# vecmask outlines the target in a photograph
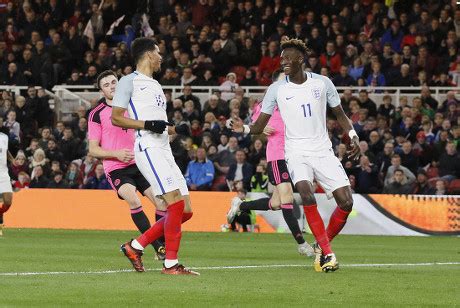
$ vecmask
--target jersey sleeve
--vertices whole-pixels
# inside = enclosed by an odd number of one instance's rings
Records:
[[[95,109],[95,110],[91,112],[89,116],[88,127],[88,139],[91,140],[95,140],[100,141],[102,136],[102,127],[98,109]]]
[[[120,107],[121,108],[128,109],[128,106],[132,95],[133,89],[133,82],[132,78],[129,78],[130,75],[121,78],[118,83],[116,89],[112,104],[112,106]]]
[[[325,77],[324,79],[326,84],[326,88],[327,102],[330,107],[335,107],[341,104],[340,96],[339,95],[336,88],[332,82],[328,77]]]
[[[277,105],[277,94],[279,86],[279,83],[276,82],[269,86],[269,87],[263,99],[262,104],[261,112],[265,113],[266,114],[272,115],[274,110]]]

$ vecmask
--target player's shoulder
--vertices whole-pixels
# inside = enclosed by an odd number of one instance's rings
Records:
[[[88,117],[88,121],[90,122],[99,123],[100,125],[101,121],[101,112],[106,109],[107,106],[104,99],[99,100],[99,104],[91,110]]]
[[[288,84],[288,79],[286,78],[281,78],[281,79],[274,82],[270,85],[267,91],[271,91],[276,92],[280,87]]]
[[[125,84],[132,83],[135,78],[139,76],[140,75],[136,72],[133,72],[129,74],[121,77],[119,80],[119,84]]]
[[[313,79],[313,80],[322,81],[326,86],[330,86],[332,83],[332,81],[326,76],[310,72],[307,72],[307,77]]]

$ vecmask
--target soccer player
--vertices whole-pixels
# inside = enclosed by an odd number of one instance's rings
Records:
[[[301,255],[310,256],[314,254],[312,247],[306,242],[299,227],[298,222],[293,213],[293,194],[291,182],[284,156],[284,146],[285,142],[284,131],[284,124],[278,108],[275,108],[273,114],[264,130],[264,134],[266,134],[268,139],[266,153],[268,164],[268,175],[270,183],[275,186],[272,197],[270,198],[263,198],[251,201],[243,201],[239,197],[232,198],[231,207],[227,215],[227,220],[230,225],[238,214],[242,211],[259,210],[264,211],[281,209],[285,221],[298,245],[298,251]],[[258,104],[254,109],[252,120],[255,121],[260,116],[262,104]]]
[[[12,187],[10,177],[8,173],[7,160],[11,161],[12,163],[14,159],[8,149],[8,144],[9,140],[8,133],[8,129],[3,128],[3,119],[0,118],[0,168],[0,193],[2,193],[3,204],[0,205],[0,236],[3,236],[3,226],[4,220],[3,216],[10,208],[12,204],[13,195],[12,191]]]
[[[199,275],[198,273],[186,268],[178,262],[178,253],[181,237],[181,224],[192,217],[189,194],[185,179],[174,160],[169,142],[168,133],[180,133],[177,127],[168,127],[166,108],[166,98],[160,84],[151,75],[160,70],[162,58],[159,52],[159,48],[151,38],[138,38],[132,42],[131,51],[133,59],[136,64],[136,71],[121,78],[117,86],[113,102],[112,117],[112,123],[117,126],[136,129],[136,139],[134,149],[135,160],[138,168],[151,185],[156,196],[160,196],[165,202],[167,207],[165,216],[154,224],[149,230],[136,239],[122,245],[121,249],[131,262],[137,271],[144,271],[141,255],[144,247],[164,233],[166,246],[166,256],[162,273],[174,275]],[[129,117],[124,116],[127,109],[129,113]]]
[[[126,201],[130,207],[131,217],[137,228],[142,233],[148,230],[151,226],[150,222],[143,210],[141,202],[136,193],[137,190],[150,199],[157,208],[156,216],[158,221],[164,214],[165,207],[161,200],[155,198],[153,191],[149,183],[143,176],[135,164],[133,151],[135,138],[133,129],[123,129],[112,124],[111,120],[112,106],[112,102],[118,80],[116,74],[110,70],[106,70],[97,77],[97,85],[100,91],[103,96],[98,105],[90,112],[88,122],[89,155],[102,159],[105,173],[109,182],[120,198]],[[164,242],[159,239],[152,243],[155,250],[157,259],[163,260],[165,256]]]
[[[328,272],[337,270],[339,266],[336,257],[331,248],[330,242],[342,229],[352,208],[353,202],[349,180],[339,160],[335,157],[326,127],[326,110],[329,105],[341,126],[351,139],[351,146],[350,157],[357,159],[359,155],[359,139],[348,118],[345,114],[340,104],[340,99],[336,89],[328,77],[312,73],[305,73],[302,66],[308,50],[306,46],[302,41],[295,39],[282,41],[281,66],[286,77],[272,84],[268,89],[262,103],[262,111],[256,122],[252,126],[244,125],[241,119],[236,118],[230,123],[234,131],[255,134],[261,134],[277,106],[285,125],[285,154],[291,179],[301,196],[307,221],[317,242],[313,245],[316,255],[314,266],[316,271]],[[332,194],[338,205],[331,217],[327,230],[318,212],[312,184],[314,179],[319,182],[329,196]]]

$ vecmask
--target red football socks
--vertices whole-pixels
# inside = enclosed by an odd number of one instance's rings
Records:
[[[317,242],[325,255],[332,253],[330,245],[324,225],[323,221],[317,209],[317,205],[315,204],[313,205],[303,206],[307,221],[312,232]]]
[[[165,245],[166,253],[166,259],[173,260],[177,259],[178,252],[180,244],[181,236],[181,224],[183,212],[185,204],[184,200],[181,200],[168,206],[164,224]]]
[[[165,219],[163,216],[163,218],[159,220],[149,229],[144,233],[139,236],[139,237],[135,239],[144,247],[156,240],[160,237],[164,235],[164,225]],[[182,223],[184,223],[189,220],[193,216],[193,212],[189,212],[191,213],[183,213],[182,218]]]
[[[333,241],[332,240],[336,235],[340,233],[340,232],[344,226],[347,220],[347,218],[350,213],[341,209],[338,205],[337,207],[331,216],[329,222],[329,224],[326,231],[329,241]]]

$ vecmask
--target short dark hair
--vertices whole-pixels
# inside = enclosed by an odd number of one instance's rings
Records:
[[[310,51],[306,45],[302,40],[296,39],[286,39],[288,40],[283,40],[281,43],[281,50],[283,50],[289,48],[293,48],[299,51],[304,55],[306,55],[310,53]]]
[[[110,70],[106,70],[104,71],[98,75],[96,84],[98,89],[101,90],[101,88],[100,83],[102,79],[108,76],[114,75],[118,80],[118,77],[114,71]]]
[[[137,64],[140,59],[141,59],[145,52],[155,50],[157,45],[155,40],[154,39],[142,37],[143,38],[137,38],[132,42],[131,49],[131,53],[135,64]]]

